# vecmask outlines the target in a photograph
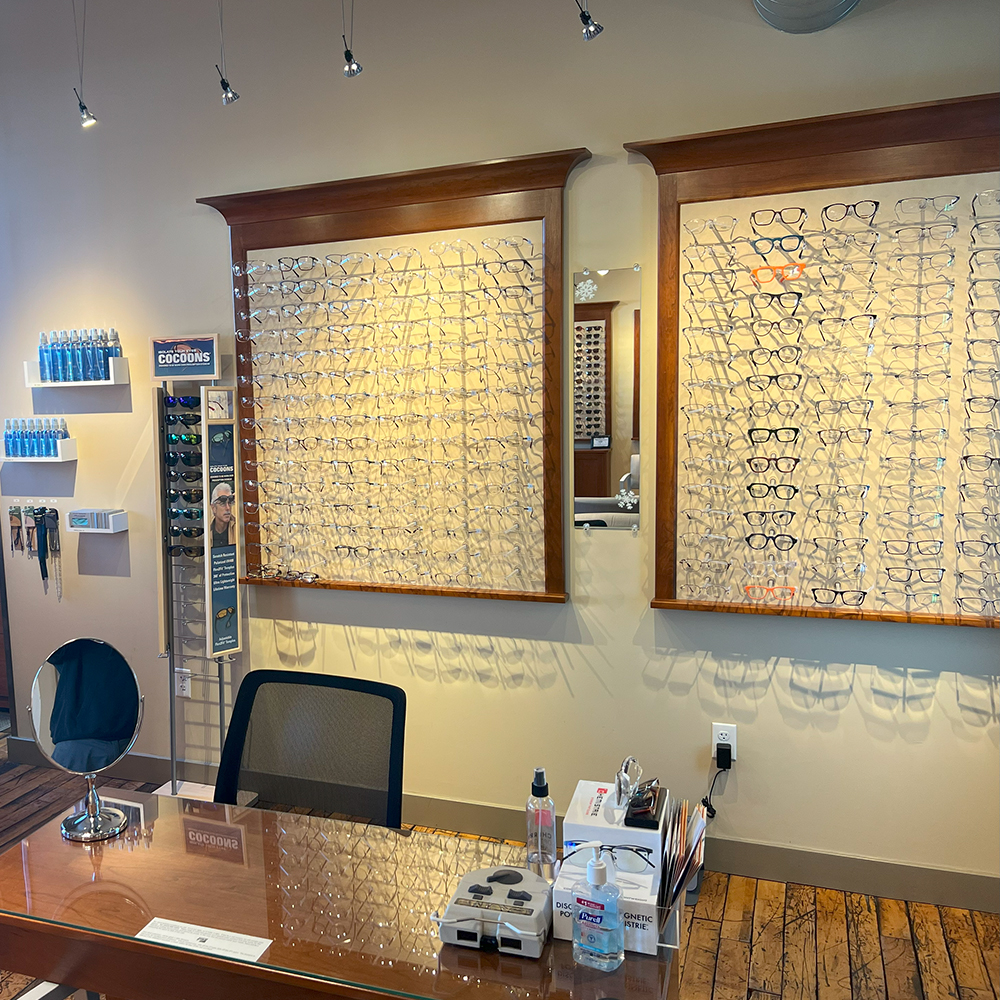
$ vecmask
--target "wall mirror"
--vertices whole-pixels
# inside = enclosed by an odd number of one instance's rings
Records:
[[[128,826],[128,817],[123,810],[102,805],[95,788],[96,775],[108,769],[125,757],[137,738],[141,724],[143,701],[135,673],[122,655],[110,643],[94,638],[78,638],[64,644],[50,654],[35,675],[28,708],[35,740],[40,752],[54,765],[67,772],[85,776],[87,787],[83,810],[68,817],[62,822],[62,833],[67,839],[86,842],[104,840],[119,834]]]
[[[574,523],[577,528],[619,528],[637,531],[639,523],[639,352],[641,269],[638,264],[627,268],[603,269],[586,268],[574,274],[574,311],[572,337],[574,458]]]

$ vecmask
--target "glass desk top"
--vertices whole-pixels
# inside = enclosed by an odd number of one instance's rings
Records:
[[[6,913],[118,937],[134,937],[154,916],[273,940],[256,965],[378,993],[413,998],[519,997],[576,1000],[655,1000],[676,992],[676,970],[671,977],[671,950],[654,957],[627,953],[624,965],[610,975],[574,965],[570,943],[550,940],[540,960],[485,953],[442,943],[430,914],[442,912],[463,874],[489,865],[523,865],[523,847],[447,835],[393,830],[324,818],[109,790],[103,801],[128,811],[131,826],[122,838],[94,845],[66,842],[60,834],[58,817],[0,856],[0,928]]]

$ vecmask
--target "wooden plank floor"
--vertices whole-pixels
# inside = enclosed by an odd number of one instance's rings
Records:
[[[774,882],[707,872],[696,907],[685,907],[685,946],[681,955],[681,1000],[927,1000],[997,1000],[1000,971],[1000,917],[996,914],[907,902],[788,883]]]
[[[1000,919],[996,914],[934,906],[813,887],[707,872],[696,907],[684,907],[684,947],[681,954],[681,1000],[1000,1000]],[[59,771],[7,763],[5,741],[0,738],[0,852],[64,810],[80,798],[81,780]],[[0,1000],[11,998],[29,981],[23,977],[0,971]],[[110,779],[103,786],[151,792],[156,786]]]

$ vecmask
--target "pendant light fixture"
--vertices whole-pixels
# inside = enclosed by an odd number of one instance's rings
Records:
[[[586,5],[581,4],[579,0],[575,0],[579,10],[580,19],[583,25],[582,33],[585,41],[589,41],[595,38],[604,30],[603,26],[594,20],[588,9],[589,3]]]
[[[225,64],[224,19],[223,0],[218,1],[220,32],[220,55],[221,69],[218,63],[215,67],[219,75],[222,92],[222,101],[224,106],[233,103],[239,99],[239,95],[231,86],[227,78]]]
[[[78,19],[76,0],[72,0],[72,4],[78,61],[79,81],[79,89],[73,88],[78,104],[82,128],[89,128],[97,124],[97,119],[89,110],[83,99],[86,26],[86,14],[87,0],[82,0],[82,19]]]
[[[342,0],[342,37],[344,45],[344,53],[345,65],[343,70],[345,77],[350,78],[360,75],[363,69],[354,56],[352,49],[353,45],[354,10],[354,0],[351,0],[352,10],[351,8],[350,30],[348,31],[346,12],[346,0]],[[347,40],[350,35],[350,41]]]

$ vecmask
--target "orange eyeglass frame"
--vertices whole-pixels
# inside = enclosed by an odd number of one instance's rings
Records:
[[[801,262],[775,266],[762,266],[751,270],[751,278],[758,287],[765,283],[776,280],[782,283],[804,277],[806,265]]]
[[[765,600],[769,597],[779,600],[790,600],[796,594],[796,588],[792,586],[776,585],[778,586],[768,586],[748,584],[744,586],[744,591],[749,599],[758,601]]]

